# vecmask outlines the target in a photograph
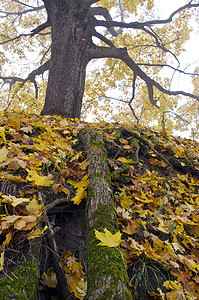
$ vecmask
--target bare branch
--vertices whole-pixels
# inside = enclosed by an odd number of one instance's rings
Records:
[[[29,7],[33,8],[33,6],[27,4],[17,0],[12,0],[13,2],[23,5],[27,7]]]
[[[18,36],[7,40],[2,42],[0,42],[0,45],[6,44],[13,41],[18,40],[22,37],[28,36],[32,35],[29,33],[27,34],[21,34]]]
[[[197,73],[192,73],[186,72],[182,70],[166,64],[158,64],[142,63],[137,63],[138,66],[142,66],[157,67],[168,67],[174,70],[175,71],[179,72],[180,73],[184,73],[182,74],[188,75],[199,76],[199,74]]]
[[[50,61],[49,59],[48,61],[44,63],[44,64],[40,66],[36,69],[31,72],[26,79],[24,79],[22,84],[21,87],[28,81],[34,82],[35,81],[35,77],[38,75],[41,75],[42,74],[49,69]]]
[[[17,82],[22,82],[21,86],[19,87],[23,87],[24,84],[28,81],[32,82],[34,85],[37,92],[37,85],[35,79],[36,76],[42,74],[49,69],[50,61],[49,59],[48,61],[44,63],[44,64],[40,66],[36,69],[31,72],[26,79],[20,78],[21,77],[9,76],[0,76],[0,80],[3,80],[4,84],[9,84],[11,86]]]
[[[111,21],[112,21],[112,18],[107,9],[103,7],[92,7],[92,13],[95,15],[100,15],[104,17],[106,19],[104,20]],[[117,36],[118,34],[113,27],[109,27],[111,28],[108,28],[108,30],[113,36]]]
[[[179,8],[170,15],[169,18],[161,20],[154,20],[143,22],[133,22],[127,23],[115,21],[110,21],[96,20],[95,26],[103,26],[107,28],[110,28],[111,26],[116,27],[128,28],[137,29],[144,29],[145,26],[150,26],[160,24],[164,24],[172,22],[174,16],[181,11],[187,8],[199,7],[199,4],[191,4],[191,0],[189,3]]]
[[[9,15],[13,15],[22,16],[22,15],[27,13],[32,12],[38,11],[44,9],[44,6],[40,6],[38,7],[32,7],[29,9],[22,11],[15,12],[1,11],[0,9],[0,13],[3,13],[7,15],[5,17]]]
[[[131,104],[135,96],[135,85],[137,76],[135,72],[134,71],[134,75],[132,85],[132,96],[129,102],[130,108],[131,106]]]
[[[182,91],[172,91],[168,90],[163,87],[157,82],[149,77],[144,71],[142,71],[132,58],[129,55],[126,48],[119,48],[113,47],[111,48],[94,46],[90,51],[90,55],[94,58],[105,58],[107,57],[120,59],[122,61],[132,70],[134,71],[135,76],[137,76],[141,78],[146,84],[148,90],[149,98],[150,102],[157,107],[156,102],[153,97],[153,88],[157,88],[160,91],[168,95],[181,95],[189,97],[195,99],[199,102],[199,96],[194,95],[190,93]]]
[[[36,28],[30,31],[33,33],[31,33],[31,37],[35,35],[36,34],[37,34],[50,26],[50,23],[48,18],[47,21],[44,23],[40,25]]]
[[[161,38],[153,31],[151,27],[148,27],[151,29],[149,30],[145,28],[143,30],[154,38],[156,42],[157,46],[165,52],[167,52],[171,54],[176,60],[178,63],[178,68],[180,65],[180,63],[178,59],[175,54],[171,51],[167,49],[161,40]]]
[[[165,120],[165,116],[167,113],[172,114],[183,121],[185,123],[190,124],[190,122],[184,119],[179,115],[171,111],[164,111],[162,115],[162,118],[161,125],[163,129],[163,131],[166,131],[166,121],[168,120]]]
[[[93,36],[97,37],[98,38],[105,43],[111,47],[115,47],[113,43],[108,39],[107,38],[96,31],[94,31]]]
[[[0,80],[3,80],[4,84],[9,84],[11,86],[17,82],[22,82],[25,80],[19,77],[13,76],[0,76]]]

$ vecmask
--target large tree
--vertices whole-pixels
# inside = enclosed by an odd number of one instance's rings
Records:
[[[24,87],[27,81],[34,83],[37,99],[40,91],[40,99],[45,92],[40,79],[38,83],[35,78],[49,69],[49,74],[44,106],[41,114],[58,114],[68,117],[80,117],[85,86],[86,68],[90,60],[102,58],[117,59],[113,61],[107,60],[106,71],[102,72],[104,78],[106,73],[108,83],[111,76],[110,86],[114,88],[115,82],[120,78],[132,86],[132,96],[130,100],[122,100],[129,104],[134,119],[139,122],[145,110],[151,111],[151,114],[160,114],[156,108],[160,108],[163,127],[165,126],[165,119],[177,105],[176,99],[170,101],[162,95],[176,96],[182,95],[194,100],[190,105],[197,105],[199,96],[190,92],[170,90],[168,80],[161,80],[158,73],[162,67],[168,66],[168,62],[171,57],[178,61],[177,57],[183,50],[182,44],[189,38],[190,31],[189,20],[194,14],[199,6],[198,1],[189,1],[171,13],[167,19],[154,19],[151,11],[154,5],[153,1],[144,0],[132,1],[61,0],[25,1],[4,1],[1,5],[1,14],[4,24],[1,35],[1,43],[5,50],[9,50],[23,59],[26,54],[24,50],[25,45],[31,52],[38,43],[42,47],[40,65],[24,79],[12,73],[10,76],[2,74],[0,78],[4,82],[16,87],[10,92],[8,102],[9,107],[17,92]],[[98,73],[93,73],[93,79],[96,83],[96,91],[102,90],[100,96],[106,96],[105,91],[108,87],[104,88]],[[137,103],[144,103],[145,107],[141,109],[135,105],[135,89],[139,89],[139,94],[136,98]],[[2,65],[7,63],[10,58],[3,50],[1,56]],[[111,14],[119,13],[122,21],[113,21]],[[23,101],[22,108],[27,106],[24,90],[19,97]],[[145,9],[146,17],[137,13],[140,6]],[[87,91],[88,97],[95,98],[88,83]],[[169,68],[182,73],[186,72],[170,64]],[[138,14],[138,22],[130,20]],[[29,99],[34,98],[29,88]],[[121,70],[120,75],[115,75],[119,68]],[[126,97],[125,84],[123,84],[124,94]],[[53,43],[50,44],[49,34]],[[161,100],[165,104],[161,106]],[[99,44],[94,37],[98,38]],[[139,46],[135,44],[137,40]],[[145,101],[148,97],[149,102]]]

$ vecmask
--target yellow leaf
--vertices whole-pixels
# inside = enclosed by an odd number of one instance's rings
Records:
[[[128,163],[130,164],[133,163],[131,164],[136,163],[131,159],[127,159],[123,157],[119,157],[117,160],[124,163]]]
[[[43,230],[42,230],[39,228],[34,229],[28,234],[27,238],[28,240],[33,239],[37,237],[41,237],[43,233],[47,230],[48,226],[45,226]]]
[[[48,269],[46,274],[45,271],[41,276],[41,282],[42,284],[47,286],[51,288],[56,288],[56,287],[58,283],[54,269],[52,267]]]
[[[121,198],[120,203],[123,208],[128,209],[130,205],[134,204],[133,203],[132,199],[131,198],[131,197],[126,195],[126,192],[124,188],[120,189],[122,190],[122,193],[120,195]]]
[[[14,207],[15,207],[20,204],[25,203],[27,203],[31,200],[27,198],[18,198],[14,196],[10,195],[2,195],[0,196],[4,199],[2,200],[0,200],[0,202],[5,203],[7,203],[13,206]]]
[[[30,215],[37,215],[41,212],[42,208],[42,204],[38,204],[38,201],[34,198],[33,198],[26,207],[27,210]]]
[[[133,239],[131,238],[129,238],[128,241],[130,241],[130,248],[132,248],[134,250],[138,251],[139,254],[143,252],[143,251],[147,249],[145,247],[141,245]]]
[[[5,131],[4,127],[0,127],[0,136],[3,140],[5,143],[6,140]]]
[[[105,233],[100,232],[97,230],[95,230],[95,234],[96,238],[100,240],[101,242],[97,245],[112,247],[116,247],[122,242],[121,235],[120,231],[116,232],[118,233],[113,234],[105,228],[105,230],[104,228]]]
[[[75,202],[74,203],[74,204],[79,205],[82,199],[86,197],[86,193],[85,188],[86,190],[87,186],[85,187],[80,187],[77,189],[76,196],[71,199],[71,201]]]
[[[157,227],[159,231],[161,231],[167,234],[168,232],[169,234],[169,231],[166,227],[162,219],[161,218],[157,218],[159,222],[159,226]]]
[[[1,226],[2,230],[8,229],[11,226],[18,230],[29,230],[33,228],[36,224],[37,219],[36,216],[23,216],[11,215],[13,216],[9,216],[3,217],[1,219]]]
[[[34,170],[29,170],[27,169],[28,174],[30,174],[25,178],[29,181],[33,181],[33,184],[41,186],[49,186],[55,181],[51,180],[52,176],[52,174],[51,174],[47,176],[41,176]]]
[[[70,200],[74,202],[74,204],[77,204],[78,206],[81,201],[86,195],[86,191],[85,190],[87,189],[89,182],[89,178],[88,180],[89,174],[86,174],[82,179],[81,181],[77,182],[72,180],[68,180],[68,183],[72,185],[77,189],[76,194],[76,196]]]
[[[169,289],[174,290],[179,290],[181,288],[181,284],[179,282],[175,281],[165,281],[163,285],[165,287],[169,290]]]
[[[2,251],[0,257],[0,271],[4,270],[3,269],[4,261],[4,255],[5,251]]]
[[[4,147],[0,149],[0,162],[2,162],[6,160],[7,159],[7,155],[9,151],[5,148],[7,147]]]

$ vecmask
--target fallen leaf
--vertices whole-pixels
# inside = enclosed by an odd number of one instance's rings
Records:
[[[118,233],[113,234],[105,228],[105,230],[104,228],[105,233],[100,232],[97,230],[95,230],[95,234],[96,238],[100,240],[101,241],[98,245],[102,246],[115,247],[116,247],[122,242],[121,235],[120,231],[116,232]]]

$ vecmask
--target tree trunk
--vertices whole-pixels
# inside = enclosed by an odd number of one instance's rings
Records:
[[[42,114],[56,114],[72,118],[80,118],[80,115],[84,90],[86,71],[86,66],[89,61],[88,49],[92,43],[91,39],[91,35],[93,28],[93,20],[89,10],[83,1],[75,0],[44,0],[52,33],[51,63],[49,70],[49,76],[45,102]]]
[[[111,182],[110,173],[108,165],[107,158],[103,142],[100,135],[96,130],[86,129],[80,133],[81,140],[88,155],[88,159],[90,164],[88,170],[90,181],[88,189],[87,206],[87,258],[87,275],[88,287],[86,299],[91,300],[95,299],[120,300],[127,300],[132,299],[128,284],[129,284],[125,260],[120,249],[97,245],[100,241],[95,238],[95,229],[103,233],[105,228],[114,233],[118,230],[117,216],[116,215],[110,182]]]

